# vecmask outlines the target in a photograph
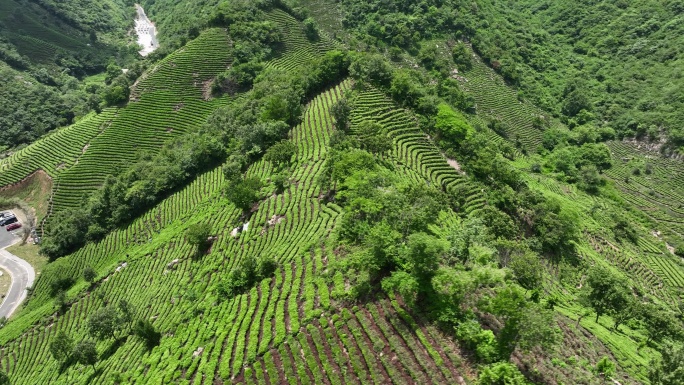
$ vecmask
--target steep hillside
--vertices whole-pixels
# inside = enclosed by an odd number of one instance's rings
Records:
[[[344,0],[342,8],[345,23],[363,44],[380,45],[385,49],[395,47],[417,51],[425,47],[418,42],[437,36],[469,40],[480,56],[512,85],[517,87],[521,95],[573,126],[586,124],[611,127],[622,137],[635,137],[654,141],[667,140],[668,151],[675,151],[682,145],[681,120],[681,80],[682,58],[681,54],[682,4],[678,1],[621,2],[522,1],[507,2],[479,1],[472,3],[449,1],[403,2]]]
[[[661,155],[662,143],[628,139],[601,108],[565,109],[571,103],[598,100],[604,95],[568,78],[567,71],[536,68],[514,43],[531,34],[555,52],[561,65],[582,50],[567,51],[564,24],[562,3],[524,10],[524,2],[498,3],[334,1],[153,1],[142,3],[161,29],[162,48],[125,73],[114,64],[105,71],[104,106],[0,160],[0,205],[33,205],[39,220],[36,229],[42,253],[49,258],[26,301],[10,319],[0,322],[0,385],[6,374],[11,384],[367,384],[681,384],[684,358],[684,282],[681,159]],[[95,27],[117,33],[116,5],[132,5],[110,1],[108,22],[65,7],[74,28]],[[543,20],[548,31],[524,30]],[[557,100],[561,78],[569,95]],[[46,0],[37,2],[46,10],[57,4]],[[662,126],[673,144],[673,126]],[[505,14],[500,30],[491,26]]]
[[[136,60],[136,50],[127,34],[133,23],[133,4],[117,0],[94,3],[86,1],[57,2],[49,0],[34,1],[22,0],[7,0],[0,3],[0,76],[4,85],[0,94],[0,153],[17,146],[30,143],[51,130],[70,124],[97,107],[99,90],[81,82],[85,76],[103,72],[112,61],[127,66]]]
[[[428,370],[437,382],[456,382],[470,370],[461,369],[461,359],[449,340],[433,328],[413,329],[411,316],[397,317],[396,311],[404,311],[399,303],[382,300],[363,309],[339,308],[330,303],[331,290],[323,272],[336,258],[324,244],[340,213],[339,206],[323,203],[318,198],[321,193],[316,182],[325,162],[325,155],[332,128],[329,109],[351,84],[346,82],[315,97],[307,107],[303,122],[288,133],[299,150],[293,163],[290,187],[263,200],[251,215],[248,229],[236,237],[231,235],[232,228],[240,221],[240,212],[222,197],[220,168],[201,176],[188,187],[168,198],[125,230],[117,231],[100,242],[51,264],[47,276],[62,271],[65,276],[78,277],[84,266],[92,266],[100,273],[94,288],[79,283],[69,291],[69,311],[53,317],[45,279],[35,290],[35,295],[21,316],[3,329],[4,346],[2,364],[19,383],[72,382],[80,376],[69,368],[62,376],[49,354],[48,344],[59,331],[67,331],[75,338],[84,331],[85,321],[94,309],[125,298],[136,310],[136,317],[154,320],[155,328],[164,331],[163,343],[148,353],[142,342],[121,340],[108,348],[108,369],[91,375],[84,373],[78,381],[160,383],[203,379],[222,382],[261,381],[282,382],[308,378],[313,382],[363,382],[372,378],[379,381],[413,378],[427,380]],[[279,267],[274,277],[263,281],[247,293],[228,300],[221,300],[210,290],[244,259],[256,255],[273,255]],[[209,222],[217,239],[208,254],[195,259],[183,238],[184,230],[198,222]],[[285,54],[272,63],[275,67],[297,68],[296,62],[316,51],[292,30],[285,44]],[[250,167],[246,174],[266,180],[274,168],[263,161]],[[21,330],[33,320],[51,319],[49,328],[37,328],[27,334]],[[272,16],[285,28],[297,22],[277,10]],[[22,350],[42,353],[33,364],[10,356],[22,357]],[[386,346],[387,357],[375,356],[379,344]],[[213,33],[208,30],[194,43],[198,44]],[[126,291],[130,287],[140,287],[135,296]],[[25,338],[41,342],[26,344]],[[146,81],[153,85],[153,73]],[[172,269],[166,265],[177,259]],[[35,363],[43,370],[34,370]]]

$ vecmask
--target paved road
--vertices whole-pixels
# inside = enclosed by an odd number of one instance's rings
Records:
[[[31,265],[27,262],[10,253],[3,247],[0,251],[0,266],[10,274],[12,281],[10,289],[0,307],[0,318],[4,317],[9,318],[27,296],[26,288],[32,286],[35,280],[35,272]],[[5,231],[4,228],[0,228],[0,231]]]
[[[17,234],[21,234],[21,229],[10,232],[6,231],[5,227],[0,227],[0,249],[2,249],[11,245],[15,243],[19,238]]]

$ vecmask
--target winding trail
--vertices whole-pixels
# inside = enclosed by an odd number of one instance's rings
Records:
[[[32,286],[35,280],[35,272],[32,266],[27,262],[8,252],[5,248],[0,249],[0,266],[9,273],[12,280],[10,288],[0,307],[0,318],[4,317],[9,318],[28,295],[26,289]]]

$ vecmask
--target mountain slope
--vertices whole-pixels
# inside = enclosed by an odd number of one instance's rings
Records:
[[[679,159],[660,157],[653,145],[615,140],[615,133],[584,125],[570,128],[551,111],[539,109],[510,85],[510,73],[473,52],[482,48],[441,33],[445,16],[431,8],[382,7],[346,0],[339,9],[331,2],[317,0],[298,3],[178,2],[170,13],[162,16],[164,2],[149,4],[167,24],[179,19],[178,30],[169,32],[183,47],[152,63],[133,84],[127,101],[54,132],[0,161],[0,187],[19,183],[40,169],[52,178],[53,190],[44,226],[43,249],[53,260],[46,266],[21,311],[0,329],[0,373],[7,372],[13,384],[166,383],[431,383],[480,384],[657,383],[655,373],[671,344],[681,344],[684,265],[680,257]],[[403,45],[394,46],[403,29],[373,29],[373,38],[359,41],[360,20],[346,19],[336,41],[339,15],[357,8],[380,26],[435,22]],[[469,25],[466,17],[450,20],[449,28]],[[483,2],[478,12],[493,14]],[[454,4],[440,1],[443,12]],[[410,11],[421,17],[403,18]]]

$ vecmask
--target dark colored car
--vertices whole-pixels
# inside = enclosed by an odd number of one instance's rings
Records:
[[[7,225],[6,230],[9,231],[10,231],[21,228],[22,226],[22,224],[17,222],[18,223],[12,223],[14,224]]]
[[[15,223],[18,221],[16,217],[14,216],[10,216],[12,217],[6,217],[1,220],[0,221],[0,226],[4,226],[10,224]]]

